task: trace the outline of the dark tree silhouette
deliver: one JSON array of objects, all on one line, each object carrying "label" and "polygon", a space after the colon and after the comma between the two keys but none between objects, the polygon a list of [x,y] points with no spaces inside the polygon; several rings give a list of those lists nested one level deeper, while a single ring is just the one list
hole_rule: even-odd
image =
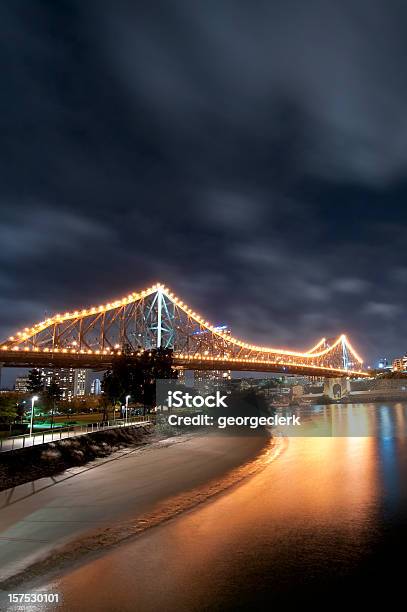
[{"label": "dark tree silhouette", "polygon": [[46,387],[44,395],[45,405],[47,411],[51,412],[51,429],[53,428],[55,411],[57,402],[60,401],[62,395],[62,391],[58,385],[55,380],[51,380],[50,384]]},{"label": "dark tree silhouette", "polygon": [[173,350],[160,348],[142,351],[136,354],[127,353],[114,358],[111,369],[106,372],[103,378],[102,385],[103,392],[113,404],[120,401],[123,405],[128,394],[133,402],[142,403],[144,407],[144,412],[154,406],[156,398],[155,383],[156,379],[177,379],[177,372],[173,368]]},{"label": "dark tree silhouette", "polygon": [[35,393],[40,393],[44,391],[44,379],[42,375],[40,370],[36,369],[31,369],[28,374],[28,388],[30,392]]}]

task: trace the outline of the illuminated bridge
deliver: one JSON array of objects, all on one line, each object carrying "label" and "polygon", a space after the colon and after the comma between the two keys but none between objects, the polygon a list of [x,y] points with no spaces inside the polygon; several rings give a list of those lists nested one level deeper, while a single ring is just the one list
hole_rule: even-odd
[{"label": "illuminated bridge", "polygon": [[362,360],[344,334],[335,339],[322,339],[311,349],[304,352],[253,345],[231,336],[227,329],[215,327],[194,311],[164,286],[157,284],[141,292],[131,294],[121,299],[97,306],[56,315],[18,332],[0,344],[0,364],[9,367],[65,367],[105,369],[111,365],[114,356],[122,354],[123,349],[135,354],[138,350],[162,347],[174,349],[174,364],[177,368],[200,370],[225,370],[300,373],[313,376],[368,376],[362,369]]}]

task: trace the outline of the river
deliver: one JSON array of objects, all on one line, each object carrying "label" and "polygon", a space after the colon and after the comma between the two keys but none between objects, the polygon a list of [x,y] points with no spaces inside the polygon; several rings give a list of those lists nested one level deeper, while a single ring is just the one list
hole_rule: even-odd
[{"label": "river", "polygon": [[347,422],[356,417],[368,424],[365,437],[277,437],[273,453],[265,454],[262,468],[216,496],[173,519],[146,531],[138,537],[40,586],[50,592],[58,592],[62,601],[57,609],[79,612],[83,610],[116,611],[270,609],[277,603],[355,603],[358,599],[365,604],[380,595],[385,595],[390,605],[391,597],[404,591],[404,561],[406,553],[407,516],[407,439],[405,435],[407,404],[397,403],[315,408],[313,419],[325,419],[334,413]]}]

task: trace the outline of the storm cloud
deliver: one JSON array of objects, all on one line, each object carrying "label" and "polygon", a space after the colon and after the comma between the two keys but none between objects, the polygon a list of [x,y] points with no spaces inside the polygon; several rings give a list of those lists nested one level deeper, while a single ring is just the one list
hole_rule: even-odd
[{"label": "storm cloud", "polygon": [[406,351],[406,321],[407,257],[405,248],[407,177],[407,38],[407,8],[402,1],[354,0],[334,1],[200,2],[179,1],[134,3],[117,2],[3,2],[0,8],[1,39],[0,144],[0,337],[55,311],[112,299],[156,281],[164,282],[210,320],[230,324],[235,335],[260,343],[306,348],[321,336],[333,336],[345,330],[368,361]]}]

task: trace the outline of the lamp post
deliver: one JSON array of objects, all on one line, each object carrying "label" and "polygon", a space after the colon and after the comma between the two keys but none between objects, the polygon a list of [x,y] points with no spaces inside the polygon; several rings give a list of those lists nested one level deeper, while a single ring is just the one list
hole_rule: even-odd
[{"label": "lamp post", "polygon": [[131,396],[129,395],[127,395],[125,399],[125,407],[126,423],[128,422],[128,406],[129,400]]},{"label": "lamp post", "polygon": [[32,436],[33,428],[34,411],[34,407],[35,403],[38,399],[38,396],[33,396],[31,400],[31,410],[30,429],[30,437]]}]

